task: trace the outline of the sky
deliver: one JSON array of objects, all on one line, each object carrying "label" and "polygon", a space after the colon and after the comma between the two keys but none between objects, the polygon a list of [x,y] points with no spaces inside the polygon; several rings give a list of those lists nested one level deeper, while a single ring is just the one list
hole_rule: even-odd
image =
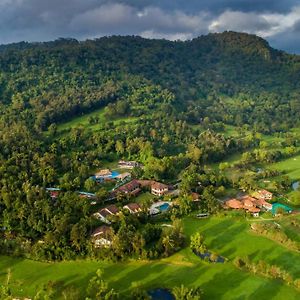
[{"label": "sky", "polygon": [[187,40],[211,32],[221,32],[229,30],[252,33],[267,39],[272,47],[292,53],[300,53],[300,0],[186,0],[0,0],[0,44],[23,41],[47,41],[59,38],[75,38],[81,40],[110,35],[139,35],[146,38],[163,38],[171,40]]}]

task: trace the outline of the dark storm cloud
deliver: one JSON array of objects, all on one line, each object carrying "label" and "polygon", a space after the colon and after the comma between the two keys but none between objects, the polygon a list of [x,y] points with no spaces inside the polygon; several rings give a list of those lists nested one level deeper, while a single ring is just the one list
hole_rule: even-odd
[{"label": "dark storm cloud", "polygon": [[74,37],[80,39],[91,38],[104,35],[121,34],[134,34],[152,38],[187,39],[210,32],[220,32],[226,30],[231,30],[247,32],[257,34],[269,40],[276,47],[294,52],[299,51],[300,45],[299,36],[300,18],[300,2],[293,0],[278,1],[268,0],[212,0],[208,1],[190,0],[65,0],[0,0],[0,43],[5,43],[23,40],[37,41],[54,39],[60,37]]}]

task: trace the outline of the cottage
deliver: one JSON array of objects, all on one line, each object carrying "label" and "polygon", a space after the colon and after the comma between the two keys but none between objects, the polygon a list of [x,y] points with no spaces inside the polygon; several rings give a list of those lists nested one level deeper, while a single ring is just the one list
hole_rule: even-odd
[{"label": "cottage", "polygon": [[120,187],[116,190],[115,191],[116,193],[120,192],[126,194],[126,195],[135,196],[141,191],[139,182],[136,180],[132,180],[132,181]]},{"label": "cottage", "polygon": [[151,192],[152,194],[157,196],[161,196],[167,193],[169,189],[168,185],[163,184],[163,183],[156,182],[151,185]]},{"label": "cottage", "polygon": [[132,169],[136,167],[140,167],[141,165],[141,164],[135,161],[128,161],[120,160],[118,163],[118,167],[121,168],[128,169]]},{"label": "cottage", "polygon": [[260,209],[256,207],[252,207],[248,209],[248,213],[249,211],[251,213],[253,217],[259,217]]},{"label": "cottage", "polygon": [[117,215],[119,212],[119,210],[117,206],[113,204],[102,209],[98,212],[93,215],[97,218],[98,218],[105,223],[110,224],[109,218],[112,216]]},{"label": "cottage", "polygon": [[92,240],[95,247],[110,247],[112,242],[112,231],[111,227],[104,225],[101,226],[95,229],[91,235]]},{"label": "cottage", "polygon": [[132,214],[136,214],[142,211],[142,210],[141,206],[137,203],[130,203],[126,205],[122,208],[129,210],[130,213]]}]

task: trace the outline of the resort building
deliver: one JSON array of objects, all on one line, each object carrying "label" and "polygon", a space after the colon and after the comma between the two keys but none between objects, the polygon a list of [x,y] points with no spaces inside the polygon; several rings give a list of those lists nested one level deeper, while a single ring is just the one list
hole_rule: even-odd
[{"label": "resort building", "polygon": [[117,206],[113,204],[102,209],[98,212],[94,214],[95,217],[99,219],[105,223],[110,224],[111,222],[109,220],[110,217],[118,214],[119,212],[119,210]]},{"label": "resort building", "polygon": [[273,194],[270,192],[266,190],[262,189],[263,190],[260,190],[255,193],[255,197],[259,199],[261,199],[267,201],[272,200]]},{"label": "resort building", "polygon": [[246,195],[238,199],[231,199],[227,201],[226,200],[226,205],[228,208],[237,209],[243,209],[250,213],[255,217],[258,217],[261,210],[258,206],[257,199],[254,198],[249,196],[250,195]]},{"label": "resort building", "polygon": [[120,192],[126,194],[126,195],[135,196],[139,193],[141,192],[141,190],[139,182],[136,180],[132,180],[132,181],[120,187],[113,192],[117,193]]},{"label": "resort building", "polygon": [[128,169],[132,169],[136,167],[140,167],[143,166],[139,163],[135,161],[128,161],[120,160],[118,163],[118,167],[121,168]]},{"label": "resort building", "polygon": [[111,227],[104,225],[101,226],[95,229],[91,235],[92,241],[94,245],[96,248],[103,247],[110,247],[112,242],[112,232],[113,234]]},{"label": "resort building", "polygon": [[129,210],[130,213],[132,214],[136,214],[142,212],[142,210],[141,206],[137,203],[130,203],[126,205],[122,208]]},{"label": "resort building", "polygon": [[99,170],[97,173],[96,172],[94,176],[96,180],[103,180],[111,178],[112,174],[112,172],[108,169],[101,169],[103,170]]},{"label": "resort building", "polygon": [[235,199],[231,199],[227,201],[226,200],[226,205],[228,208],[237,209],[242,209],[244,207],[241,201],[238,200],[234,198]]},{"label": "resort building", "polygon": [[161,196],[167,193],[169,189],[168,185],[163,184],[158,182],[156,182],[151,185],[151,192],[152,194],[157,196]]},{"label": "resort building", "polygon": [[249,211],[251,213],[253,217],[259,217],[260,209],[256,207],[252,207],[248,209],[248,213]]}]

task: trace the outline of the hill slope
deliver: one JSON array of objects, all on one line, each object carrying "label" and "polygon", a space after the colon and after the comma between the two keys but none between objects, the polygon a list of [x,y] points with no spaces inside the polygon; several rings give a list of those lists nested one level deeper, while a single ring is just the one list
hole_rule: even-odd
[{"label": "hill slope", "polygon": [[[82,42],[69,39],[61,39],[53,42],[32,44],[26,43],[13,44],[0,47],[0,96],[3,111],[10,107],[17,118],[27,120],[29,112],[35,124],[39,129],[46,129],[52,122],[59,122],[78,114],[122,99],[131,105],[129,97],[142,87],[152,85],[155,90],[165,89],[175,95],[174,106],[184,113],[181,117],[192,122],[198,122],[204,117],[209,117],[215,121],[221,121],[237,125],[243,123],[256,124],[259,130],[281,129],[293,123],[300,111],[299,96],[299,79],[300,58],[272,49],[265,40],[252,35],[232,32],[225,32],[221,34],[211,34],[184,42],[174,42],[163,40],[149,40],[138,37],[108,37]],[[138,99],[142,105],[145,99]],[[24,117],[24,110],[28,111]],[[234,100],[229,102],[228,97]]]}]

